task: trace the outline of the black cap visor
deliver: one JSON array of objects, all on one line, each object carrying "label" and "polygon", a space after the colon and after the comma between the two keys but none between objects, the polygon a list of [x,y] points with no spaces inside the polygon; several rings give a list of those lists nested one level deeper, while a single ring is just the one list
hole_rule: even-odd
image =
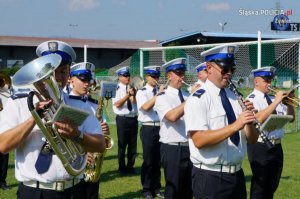
[{"label": "black cap visor", "polygon": [[92,76],[88,75],[75,75],[75,77],[76,77],[82,81],[86,81],[84,82],[91,81],[93,79]]}]

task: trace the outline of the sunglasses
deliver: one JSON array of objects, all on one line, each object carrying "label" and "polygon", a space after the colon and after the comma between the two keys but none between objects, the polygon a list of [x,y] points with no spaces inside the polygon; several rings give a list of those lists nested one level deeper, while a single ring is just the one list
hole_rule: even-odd
[{"label": "sunglasses", "polygon": [[213,67],[217,69],[217,70],[221,72],[222,75],[224,75],[230,72],[231,72],[233,75],[236,69],[235,67],[231,66],[225,66],[223,67],[218,64],[215,64],[220,68],[217,68],[217,67],[213,65]]},{"label": "sunglasses", "polygon": [[159,75],[152,75],[154,74],[150,75],[152,78],[159,78],[161,76]]},{"label": "sunglasses", "polygon": [[121,76],[128,78],[126,77],[130,77],[130,75],[129,74],[125,74]]}]

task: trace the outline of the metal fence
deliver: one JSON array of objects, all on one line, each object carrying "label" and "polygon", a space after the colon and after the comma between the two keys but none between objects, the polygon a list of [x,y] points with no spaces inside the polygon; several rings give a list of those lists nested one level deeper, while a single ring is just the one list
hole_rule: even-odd
[{"label": "metal fence", "polygon": [[[225,44],[211,44],[209,45],[177,46],[171,47],[143,48],[138,51],[128,59],[109,70],[108,75],[116,77],[115,71],[124,66],[130,66],[130,71],[132,76],[137,75],[143,77],[143,67],[151,65],[161,65],[175,58],[184,57],[187,59],[187,69],[185,77],[185,82],[192,85],[197,79],[197,73],[194,67],[205,60],[200,56],[201,52],[216,46]],[[299,46],[300,38],[294,39],[272,40],[261,42],[261,66],[274,66],[276,69],[276,77],[274,81],[274,86],[286,88],[294,84],[299,82]],[[233,44],[238,45],[239,49],[235,55],[236,59],[237,69],[233,78],[234,82],[238,83],[239,88],[245,89],[252,88],[252,78],[250,74],[251,70],[258,68],[257,55],[259,43],[255,41],[253,42],[244,42],[230,43]],[[287,130],[292,132],[300,129],[298,115],[295,123],[287,126]],[[107,107],[106,113],[111,122],[114,122],[114,115],[109,104]],[[162,69],[162,76],[158,82],[164,84],[167,80],[164,74],[164,69]],[[101,79],[101,76],[96,77]]]}]

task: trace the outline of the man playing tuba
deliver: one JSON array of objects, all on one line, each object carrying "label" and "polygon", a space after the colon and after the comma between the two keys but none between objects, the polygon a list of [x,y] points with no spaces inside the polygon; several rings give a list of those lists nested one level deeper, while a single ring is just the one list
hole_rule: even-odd
[{"label": "man playing tuba", "polygon": [[[84,176],[81,174],[75,177],[70,175],[66,170],[60,159],[52,151],[53,146],[49,146],[46,141],[44,136],[41,131],[37,126],[35,121],[28,109],[26,96],[21,98],[8,99],[7,104],[10,109],[4,109],[3,112],[4,117],[0,121],[0,152],[6,153],[16,148],[15,174],[16,178],[20,182],[17,194],[18,199],[28,198],[37,199],[42,198],[46,199],[59,198],[76,198],[80,199],[85,197],[82,192],[82,185],[81,180]],[[66,139],[76,142],[81,145],[84,150],[94,152],[98,151],[101,152],[105,150],[104,140],[100,126],[96,118],[90,114],[80,127],[76,126],[69,122],[55,122],[54,126],[60,136]],[[54,71],[56,80],[63,86],[67,83],[70,64],[75,60],[76,56],[75,52],[71,46],[61,41],[46,41],[38,46],[37,51],[37,56],[45,56],[49,54],[58,54],[62,58],[60,64]],[[36,110],[40,110],[51,104],[53,100],[41,101],[36,100]],[[79,102],[69,99],[67,94],[62,94],[66,104],[72,104],[77,107],[85,106]],[[49,60],[49,65],[56,61]]]}]

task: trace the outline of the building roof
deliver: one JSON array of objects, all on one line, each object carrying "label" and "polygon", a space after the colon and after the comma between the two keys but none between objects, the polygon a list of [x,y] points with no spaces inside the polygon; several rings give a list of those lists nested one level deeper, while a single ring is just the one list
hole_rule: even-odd
[{"label": "building roof", "polygon": [[[214,38],[212,37],[219,38],[232,38],[251,39],[257,39],[257,34],[249,33],[240,33],[220,32],[210,32],[202,31],[204,32],[196,31],[194,32],[193,32],[175,37],[170,39],[165,40],[160,42],[160,44],[164,45],[173,42],[178,41],[182,41],[189,38],[194,37],[199,37]],[[273,34],[262,34],[262,39],[282,39],[293,38],[297,37],[297,35],[293,35]]]},{"label": "building roof", "polygon": [[157,40],[136,41],[114,40],[102,40],[88,39],[66,38],[55,38],[31,37],[11,36],[0,36],[0,46],[20,46],[35,47],[39,45],[41,43],[48,40],[58,40],[63,41],[71,45],[72,47],[77,48],[82,48],[85,46],[83,45],[88,45],[88,48],[114,49],[135,49],[151,47],[157,47],[161,46]]}]

